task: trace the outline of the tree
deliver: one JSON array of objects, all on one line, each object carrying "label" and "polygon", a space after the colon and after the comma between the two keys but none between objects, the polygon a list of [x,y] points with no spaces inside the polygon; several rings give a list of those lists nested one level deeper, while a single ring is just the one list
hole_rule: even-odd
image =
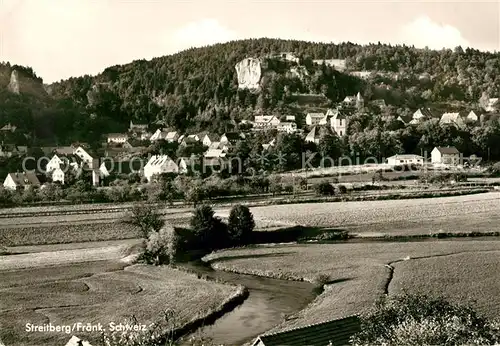
[{"label": "tree", "polygon": [[215,217],[213,209],[208,205],[203,205],[196,207],[191,218],[190,223],[191,229],[193,233],[195,245],[198,249],[202,249],[210,251],[215,249],[224,247],[227,242],[227,229],[220,219]]},{"label": "tree", "polygon": [[496,328],[488,321],[478,316],[472,308],[452,304],[441,298],[436,299],[423,295],[403,295],[391,299],[387,298],[379,302],[373,310],[361,317],[361,331],[353,337],[353,345],[400,345],[404,346],[423,345],[492,345],[500,341],[500,330]]},{"label": "tree", "polygon": [[157,231],[151,231],[146,242],[146,248],[143,254],[143,258],[150,264],[158,265],[165,264],[173,264],[177,255],[179,238],[173,226],[166,225]]},{"label": "tree", "polygon": [[331,183],[327,181],[323,181],[319,183],[314,185],[314,187],[313,187],[317,195],[324,196],[330,196],[335,194],[335,189]]},{"label": "tree", "polygon": [[237,204],[231,209],[228,221],[228,230],[229,236],[233,243],[234,244],[247,244],[250,240],[251,235],[255,225],[254,219],[252,214],[247,206]]},{"label": "tree", "polygon": [[155,211],[152,207],[144,204],[138,204],[133,207],[130,214],[128,220],[130,223],[139,227],[143,238],[148,238],[149,234],[154,231],[158,231],[164,226],[164,221],[159,213]]}]

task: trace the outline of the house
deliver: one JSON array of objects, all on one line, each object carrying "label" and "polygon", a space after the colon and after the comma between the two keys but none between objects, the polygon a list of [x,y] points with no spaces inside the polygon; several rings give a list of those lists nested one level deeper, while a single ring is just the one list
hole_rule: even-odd
[{"label": "house", "polygon": [[404,125],[408,125],[409,124],[413,121],[412,117],[403,115],[401,115],[397,117],[396,120],[400,122]]},{"label": "house", "polygon": [[280,121],[276,116],[272,115],[258,115],[260,116],[255,116],[254,121],[254,127],[257,128],[273,128],[279,125]]},{"label": "house", "polygon": [[337,112],[332,116],[330,120],[330,125],[331,127],[339,137],[341,137],[346,134],[347,126],[347,122],[348,122],[346,114],[343,112]]},{"label": "house", "polygon": [[329,346],[327,345],[341,346],[350,344],[350,338],[355,334],[361,331],[361,324],[358,316],[349,316],[344,318],[310,325],[282,331],[268,333],[260,335],[252,344],[252,346],[305,346]]},{"label": "house", "polygon": [[227,153],[222,149],[208,149],[204,154],[204,158],[225,158]]},{"label": "house", "polygon": [[313,127],[311,131],[309,133],[305,138],[305,141],[308,142],[319,144],[319,138],[320,140],[319,132],[317,129],[317,127]]},{"label": "house", "polygon": [[92,346],[90,343],[75,336],[72,336],[69,341],[64,345],[66,346]]},{"label": "house", "polygon": [[146,131],[147,132],[142,132],[139,137],[141,141],[145,141],[149,140],[152,135],[150,132]]},{"label": "house", "polygon": [[128,134],[118,133],[107,134],[107,143],[116,143],[120,144],[126,142],[128,139]]},{"label": "house", "polygon": [[181,146],[185,146],[192,145],[199,142],[199,137],[196,135],[189,135],[187,136],[183,136],[181,140],[180,138],[180,144]]},{"label": "house", "polygon": [[323,113],[308,113],[306,116],[306,125],[310,126],[314,126],[319,124],[319,123],[325,116],[325,114]]},{"label": "house", "polygon": [[286,115],[285,117],[285,121],[290,122],[288,121],[292,122],[295,122],[296,120],[296,119],[295,115]]},{"label": "house", "polygon": [[458,112],[453,112],[455,113],[444,113],[441,117],[439,123],[442,125],[454,125],[458,128],[463,128],[465,125],[464,116],[462,115]]},{"label": "house", "polygon": [[219,136],[215,134],[207,133],[202,137],[200,137],[204,146],[210,147],[211,144],[218,141],[219,140]]},{"label": "house", "polygon": [[6,189],[15,190],[19,188],[40,187],[40,182],[38,178],[34,172],[24,172],[22,173],[9,173],[6,178],[3,185]]},{"label": "house", "polygon": [[355,96],[347,96],[344,98],[343,103],[350,104],[362,103],[363,101],[362,97],[359,91]]},{"label": "house", "polygon": [[17,127],[13,125],[10,124],[12,123],[9,123],[5,125],[1,128],[0,127],[0,131],[5,132],[12,132],[12,133],[16,131]]},{"label": "house", "polygon": [[149,160],[144,167],[144,175],[149,182],[151,181],[154,175],[160,175],[166,173],[178,173],[179,169],[178,165],[167,155],[157,155],[159,156],[153,155]]},{"label": "house", "polygon": [[94,160],[94,158],[81,146],[79,146],[73,150],[73,155],[77,156],[85,163],[90,166]]},{"label": "house", "polygon": [[431,162],[434,164],[438,164],[457,165],[460,163],[461,155],[459,151],[454,147],[435,147],[431,153]]},{"label": "house", "polygon": [[157,129],[149,139],[152,142],[160,140],[165,140],[167,136],[167,132],[160,130],[162,129]]},{"label": "house", "polygon": [[472,122],[475,123],[479,121],[479,117],[478,116],[474,111],[470,111],[466,117],[466,118],[468,122]]},{"label": "house", "polygon": [[428,120],[434,117],[434,116],[430,109],[428,108],[421,108],[414,112],[412,119],[416,121],[413,123],[418,123],[423,121]]},{"label": "house", "polygon": [[190,157],[182,157],[178,158],[177,163],[177,164],[179,168],[179,173],[180,173],[184,174],[190,171],[194,171],[198,163],[198,159],[195,155]]},{"label": "house", "polygon": [[499,107],[499,98],[490,98],[488,101],[487,105],[483,109],[487,112],[495,112]]},{"label": "house", "polygon": [[51,178],[52,182],[59,182],[62,184],[64,184],[65,180],[65,173],[61,168],[61,166],[59,166],[51,171]]},{"label": "house", "polygon": [[236,132],[229,132],[224,134],[223,134],[220,139],[220,143],[223,144],[227,143],[234,144],[240,140],[245,138],[238,133]]},{"label": "house", "polygon": [[46,166],[45,169],[46,172],[51,172],[58,168],[59,168],[67,161],[62,160],[56,153],[49,161]]},{"label": "house", "polygon": [[279,124],[277,128],[278,132],[294,133],[297,129],[297,126],[295,122],[283,122]]},{"label": "house", "polygon": [[423,165],[424,163],[424,159],[422,156],[414,155],[400,155],[398,154],[387,158],[387,163],[392,166],[405,165],[411,164],[418,165]]}]

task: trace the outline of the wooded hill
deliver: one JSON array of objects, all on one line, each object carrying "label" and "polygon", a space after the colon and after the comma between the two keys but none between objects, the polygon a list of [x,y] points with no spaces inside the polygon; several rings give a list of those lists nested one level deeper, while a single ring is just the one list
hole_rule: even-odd
[{"label": "wooded hill", "polygon": [[[433,103],[448,104],[457,109],[464,109],[478,102],[483,93],[496,98],[500,93],[500,54],[460,48],[436,51],[405,46],[394,46],[379,44],[363,46],[350,43],[330,44],[265,38],[238,41],[191,49],[172,55],[109,67],[97,76],[74,77],[45,87],[50,98],[46,100],[36,93],[26,93],[21,86],[20,96],[7,91],[8,78],[0,78],[0,125],[9,121],[39,140],[55,141],[62,144],[77,140],[96,141],[103,133],[125,131],[130,120],[137,122],[157,123],[183,131],[211,130],[220,133],[235,127],[239,120],[252,118],[255,112],[303,113],[305,107],[297,103],[296,93],[324,94],[328,101],[321,106],[326,107],[360,91],[367,100],[382,98],[397,109],[413,109]],[[309,78],[300,78],[287,72],[295,63],[266,58],[266,78],[261,79],[262,91],[258,93],[238,89],[235,64],[247,57],[262,57],[289,51],[299,57],[299,64],[307,69]],[[330,66],[313,64],[313,59],[346,59],[347,72],[339,72]],[[42,84],[40,80],[30,68],[20,68],[23,78],[31,78],[33,84]],[[365,80],[349,75],[349,71],[378,71]],[[0,68],[5,76],[15,67],[3,63]]]}]

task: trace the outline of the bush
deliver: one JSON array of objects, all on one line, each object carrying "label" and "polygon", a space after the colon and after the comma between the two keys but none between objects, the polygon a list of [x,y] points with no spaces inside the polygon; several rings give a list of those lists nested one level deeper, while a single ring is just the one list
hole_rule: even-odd
[{"label": "bush", "polygon": [[255,226],[254,218],[252,214],[247,206],[240,205],[236,205],[231,209],[228,222],[228,231],[229,237],[232,243],[236,245],[243,244],[247,244],[251,237],[252,232]]},{"label": "bush", "polygon": [[353,337],[352,344],[357,345],[371,345],[378,344],[411,346],[416,345],[492,345],[500,341],[500,331],[486,320],[478,316],[474,310],[468,307],[454,305],[442,299],[435,299],[421,295],[404,295],[395,298],[382,300],[373,311],[361,317],[361,331]]},{"label": "bush", "polygon": [[138,204],[133,207],[131,213],[129,217],[128,222],[139,227],[141,231],[144,238],[148,238],[150,232],[158,231],[164,226],[164,221],[159,213],[158,213],[150,206],[143,204]]},{"label": "bush", "polygon": [[328,181],[324,181],[314,185],[314,187],[313,187],[317,195],[324,196],[331,196],[335,194],[335,190],[333,186]]},{"label": "bush", "polygon": [[146,242],[146,248],[143,255],[143,258],[147,263],[156,265],[167,264],[173,264],[178,255],[178,249],[180,241],[179,237],[175,230],[171,225],[162,227],[159,231],[151,231]]},{"label": "bush", "polygon": [[339,194],[346,194],[347,192],[347,187],[344,185],[337,185],[337,187],[336,187]]}]

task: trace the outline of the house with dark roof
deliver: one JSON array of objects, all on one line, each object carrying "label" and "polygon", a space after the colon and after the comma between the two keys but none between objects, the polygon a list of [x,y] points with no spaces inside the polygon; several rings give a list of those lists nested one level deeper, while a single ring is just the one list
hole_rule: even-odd
[{"label": "house with dark roof", "polygon": [[435,164],[458,165],[460,163],[460,159],[461,153],[454,147],[435,147],[431,153],[431,163]]},{"label": "house with dark roof", "polygon": [[29,187],[40,187],[40,181],[34,172],[23,172],[21,173],[9,173],[6,178],[3,184],[6,189],[15,190],[19,188],[23,188],[27,189]]},{"label": "house with dark roof", "polygon": [[271,333],[262,334],[253,342],[252,346],[330,346],[340,346],[349,345],[350,338],[355,334],[360,331],[360,319],[356,316],[350,316],[344,318],[320,323],[298,328]]},{"label": "house with dark roof", "polygon": [[220,143],[227,143],[234,144],[240,140],[245,139],[237,132],[227,132],[222,135],[220,139]]}]

